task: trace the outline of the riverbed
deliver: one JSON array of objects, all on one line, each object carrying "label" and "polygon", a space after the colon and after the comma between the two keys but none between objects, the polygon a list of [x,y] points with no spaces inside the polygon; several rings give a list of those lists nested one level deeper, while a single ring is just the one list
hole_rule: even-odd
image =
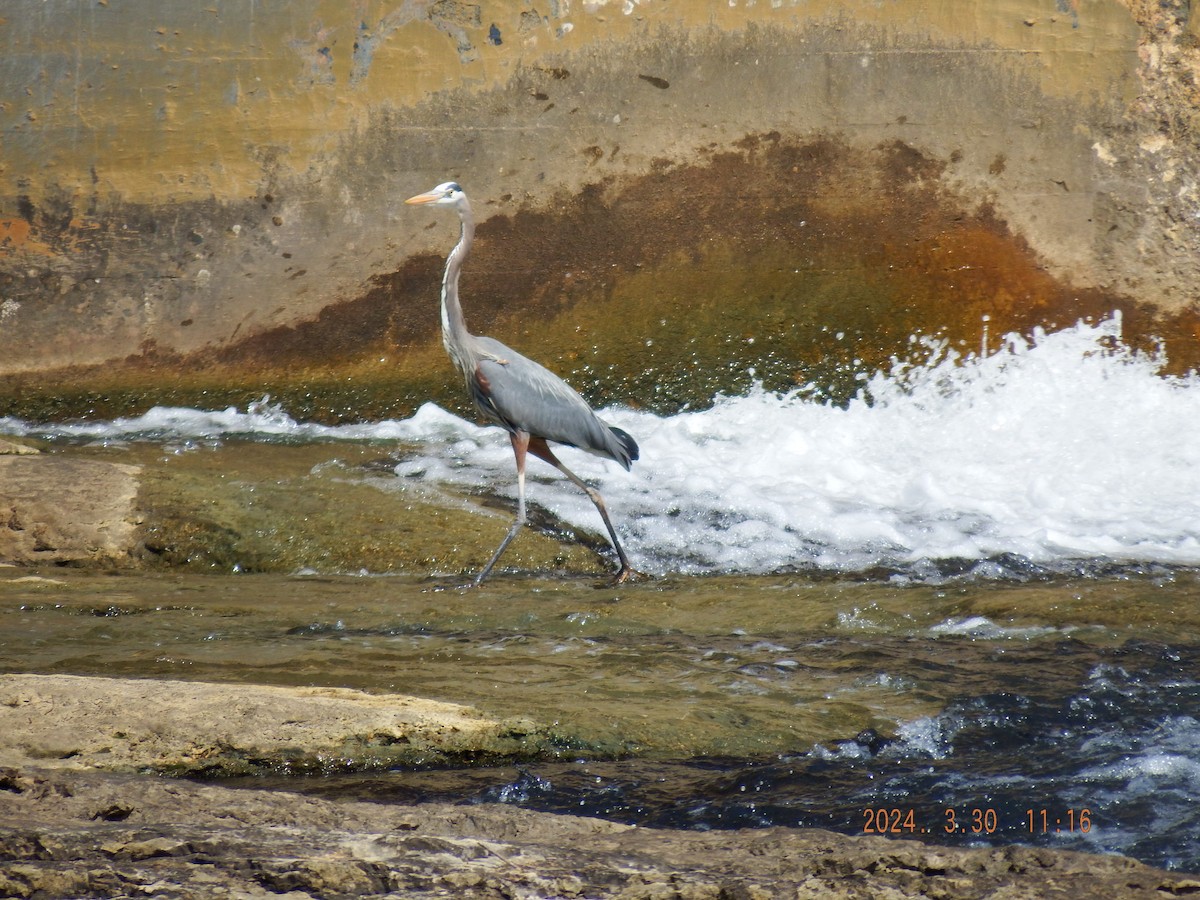
[{"label": "riverbed", "polygon": [[243,410],[156,409],[128,419],[63,423],[0,422],[0,431],[41,442],[44,451],[129,463],[142,471],[143,497],[206,508],[211,542],[133,569],[0,569],[0,671],[345,688],[462,703],[501,719],[529,718],[541,737],[527,755],[458,768],[413,765],[383,770],[371,759],[330,758],[321,771],[265,770],[236,783],[384,803],[504,804],[691,830],[793,825],[965,845],[1019,844],[1126,854],[1159,867],[1200,872],[1200,382],[1160,374],[1161,361],[1122,347],[1118,321],[1087,325],[969,357],[927,341],[924,362],[864,377],[858,398],[836,405],[809,384],[783,396],[758,389],[670,415],[614,407],[604,415],[639,439],[643,455],[632,471],[576,454],[568,462],[602,491],[642,580],[616,586],[593,506],[575,489],[539,470],[528,485],[537,527],[520,536],[492,581],[462,589],[506,529],[513,498],[512,458],[504,437],[432,406],[401,422],[325,424],[298,421],[267,398]]}]

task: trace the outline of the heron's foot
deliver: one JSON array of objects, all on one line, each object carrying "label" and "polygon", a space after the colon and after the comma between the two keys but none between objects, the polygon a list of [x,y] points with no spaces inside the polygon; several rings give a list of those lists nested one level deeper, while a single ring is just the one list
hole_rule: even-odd
[{"label": "heron's foot", "polygon": [[615,575],[613,584],[620,584],[635,583],[649,580],[650,576],[635,569],[628,565],[623,565],[619,572]]}]

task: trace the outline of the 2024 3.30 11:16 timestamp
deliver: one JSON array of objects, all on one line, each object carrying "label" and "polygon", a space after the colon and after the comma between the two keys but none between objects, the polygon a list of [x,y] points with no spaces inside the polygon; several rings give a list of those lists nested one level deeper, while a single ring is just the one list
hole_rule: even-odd
[{"label": "2024 3.30 11:16 timestamp", "polygon": [[[944,808],[942,823],[932,825],[922,822],[914,808],[879,808],[863,808],[863,833],[895,835],[900,834],[964,834],[989,835],[1001,830],[1002,824],[994,808]],[[1072,833],[1088,833],[1093,827],[1091,810],[1070,808],[1059,811],[1043,808],[1028,808],[1017,829],[1027,834]],[[1011,823],[1003,823],[1011,828]]]}]

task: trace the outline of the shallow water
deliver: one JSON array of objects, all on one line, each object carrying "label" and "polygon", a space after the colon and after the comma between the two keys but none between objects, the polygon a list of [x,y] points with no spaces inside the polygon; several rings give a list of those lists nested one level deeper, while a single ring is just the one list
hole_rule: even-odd
[{"label": "shallow water", "polygon": [[[446,589],[433,580],[399,577],[97,575],[62,571],[36,577],[10,569],[0,583],[0,670],[355,687],[468,703],[495,715],[531,717],[560,735],[560,756],[510,768],[252,780],[254,784],[384,801],[445,800],[512,803],[680,828],[812,824],[853,833],[877,827],[881,807],[896,834],[948,842],[1026,842],[1125,852],[1160,865],[1200,871],[1200,679],[1200,573],[1189,570],[1015,584],[969,582],[934,586],[792,576],[678,577],[618,588],[583,580],[505,578],[474,592]],[[948,808],[963,830],[946,833]]]}]

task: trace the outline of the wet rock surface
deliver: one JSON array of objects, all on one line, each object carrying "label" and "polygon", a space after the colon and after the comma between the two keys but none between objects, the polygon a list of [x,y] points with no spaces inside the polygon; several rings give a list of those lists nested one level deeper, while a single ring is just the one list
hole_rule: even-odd
[{"label": "wet rock surface", "polygon": [[35,455],[38,451],[36,448],[26,443],[3,438],[0,438],[0,456],[17,455]]},{"label": "wet rock surface", "polygon": [[[452,583],[464,581],[486,562],[510,524],[515,507],[509,498],[436,496],[410,490],[393,474],[395,445],[256,445],[252,454],[235,442],[194,453],[155,444],[129,445],[112,451],[60,446],[52,452],[39,452],[29,443],[11,444],[22,453],[0,451],[0,565],[239,572],[429,572]],[[609,571],[605,538],[569,527],[534,504],[529,511],[531,524],[505,560],[516,569],[601,573]]]},{"label": "wet rock surface", "polygon": [[662,831],[498,806],[398,806],[318,800],[288,793],[233,789],[153,777],[131,777],[21,767],[0,770],[0,891],[10,897],[307,897],[392,896],[697,898],[911,898],[1173,897],[1200,890],[1196,878],[1159,871],[1124,858],[1016,848],[981,850],[949,849],[872,837],[848,837],[817,830],[772,829],[707,833]]}]

